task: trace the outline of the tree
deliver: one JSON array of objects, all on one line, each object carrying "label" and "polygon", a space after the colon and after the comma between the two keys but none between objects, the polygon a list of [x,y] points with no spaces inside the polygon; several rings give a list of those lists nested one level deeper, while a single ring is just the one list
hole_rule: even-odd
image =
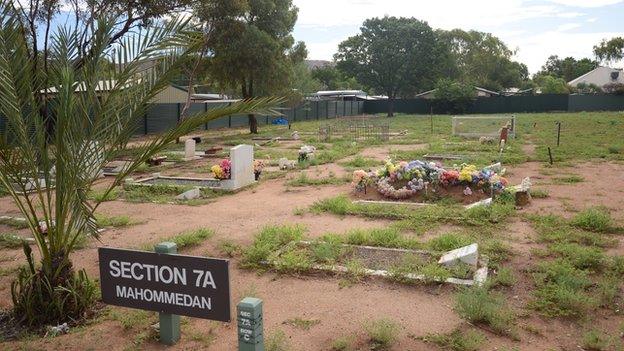
[{"label": "tree", "polygon": [[[122,37],[114,47],[110,46],[119,21],[114,17],[104,17],[95,20],[94,26],[59,30],[53,34],[46,70],[32,70],[36,63],[30,54],[35,49],[19,16],[19,10],[0,0],[0,94],[0,113],[5,119],[4,129],[0,133],[0,184],[12,199],[25,218],[38,250],[37,263],[30,246],[24,242],[23,247],[28,265],[20,269],[11,290],[16,318],[30,326],[55,325],[71,320],[80,320],[96,299],[96,288],[83,269],[76,273],[70,256],[79,241],[87,236],[98,237],[98,225],[94,214],[102,200],[88,200],[87,193],[95,182],[102,167],[123,152],[149,102],[168,85],[170,79],[187,57],[201,45],[204,36],[192,30],[187,21],[173,18],[165,25],[155,25],[132,36]],[[143,143],[140,153],[104,188],[104,198],[130,174],[176,138],[192,131],[211,120],[231,114],[255,112],[270,113],[275,101],[266,99],[238,103],[226,108],[216,109],[184,119],[176,128]],[[156,55],[161,58],[150,68],[142,69],[141,62]],[[85,52],[80,50],[80,37],[88,38]],[[106,94],[101,94],[95,88],[106,83]],[[46,91],[47,99],[39,98],[42,90]],[[48,130],[47,124],[51,119],[54,127]],[[48,117],[42,116],[41,111],[50,111]]]},{"label": "tree", "polygon": [[605,39],[600,43],[593,48],[595,56],[602,62],[609,62],[616,61],[624,59],[624,37],[615,37],[609,40]]},{"label": "tree", "polygon": [[582,83],[578,83],[574,89],[577,92],[583,94],[598,94],[603,92],[602,88],[597,85],[593,83],[580,82]]},{"label": "tree", "polygon": [[548,75],[544,75],[542,76],[536,77],[535,82],[538,86],[542,94],[568,94],[570,91],[566,81],[561,78],[555,77]]},{"label": "tree", "polygon": [[451,68],[447,77],[458,80],[462,82],[497,91],[506,88],[521,86],[528,78],[528,70],[526,65],[511,60],[514,53],[503,41],[489,33],[474,31],[464,31],[460,29],[456,29],[449,31],[440,30],[436,32],[441,41],[447,44],[450,50],[450,64]]},{"label": "tree", "polygon": [[461,114],[465,113],[475,100],[476,94],[474,87],[466,84],[455,82],[446,78],[440,80],[436,85],[434,96],[434,102],[438,111],[443,111],[451,113],[457,113]]},{"label": "tree", "polygon": [[536,75],[548,75],[564,79],[567,82],[579,77],[588,72],[589,72],[598,67],[598,62],[587,58],[577,60],[572,57],[568,57],[561,59],[556,55],[551,55],[541,69]]},{"label": "tree", "polygon": [[361,89],[362,85],[354,78],[347,75],[332,65],[327,65],[327,66],[316,68],[311,71],[313,77],[320,82],[323,90],[348,90]]},{"label": "tree", "polygon": [[383,17],[385,18],[374,18],[366,20],[361,28],[361,33],[342,42],[335,57],[338,69],[354,77],[361,83],[373,89],[377,93],[382,93],[389,97],[388,116],[394,116],[394,102],[397,97],[410,95],[419,90],[431,85],[437,77],[437,72],[436,68],[438,52],[436,36],[430,26],[425,22],[412,18]]},{"label": "tree", "polygon": [[[301,42],[295,43],[291,34],[297,18],[298,9],[292,5],[292,0],[206,0],[196,4],[194,11],[198,18],[212,26],[208,46],[212,54],[209,59],[209,74],[224,86],[239,87],[241,96],[245,99],[268,94],[282,93],[290,81],[296,64],[303,61],[307,55],[305,44]],[[258,133],[257,119],[254,114],[249,114],[250,133]]]}]

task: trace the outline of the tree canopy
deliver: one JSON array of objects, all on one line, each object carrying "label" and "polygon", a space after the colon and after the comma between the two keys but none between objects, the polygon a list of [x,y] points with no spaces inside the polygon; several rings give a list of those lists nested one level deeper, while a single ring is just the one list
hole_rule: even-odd
[{"label": "tree canopy", "polygon": [[411,95],[415,92],[431,86],[436,79],[438,74],[437,66],[440,52],[435,34],[427,23],[413,18],[386,17],[380,18],[367,19],[362,25],[360,34],[351,37],[341,43],[335,56],[338,69],[354,77],[361,83],[372,88],[374,92],[387,95],[389,99],[389,116],[393,116],[393,102],[396,97]]},{"label": "tree canopy", "polygon": [[572,57],[567,57],[563,59],[560,58],[556,55],[551,55],[536,76],[547,75],[563,79],[568,82],[598,67],[598,62],[587,58],[583,58],[578,60]]},{"label": "tree canopy", "polygon": [[[210,55],[208,61],[208,70],[211,77],[223,85],[240,89],[241,96],[245,99],[261,95],[274,94],[288,94],[289,81],[291,81],[294,67],[305,59],[307,53],[304,42],[295,43],[291,33],[297,19],[298,9],[292,4],[292,0],[207,0],[198,3],[195,7],[195,13],[201,21],[210,24],[210,33],[208,44]],[[249,115],[250,132],[257,133],[257,121],[255,115]]]},{"label": "tree canopy", "polygon": [[522,86],[528,78],[528,70],[525,64],[510,60],[515,53],[503,41],[489,33],[474,31],[465,31],[458,28],[450,31],[440,30],[436,31],[441,41],[445,42],[450,51],[450,67],[448,77],[462,82],[497,91],[505,88]]},{"label": "tree canopy", "polygon": [[362,85],[353,77],[349,76],[334,66],[326,65],[326,66],[313,69],[311,72],[312,77],[320,82],[322,89],[329,90],[342,90],[361,89]]},{"label": "tree canopy", "polygon": [[561,78],[548,75],[542,75],[544,76],[539,76],[534,79],[535,84],[538,86],[542,94],[568,94],[570,91],[566,81]]},{"label": "tree canopy", "polygon": [[615,37],[609,40],[605,39],[599,44],[594,47],[594,53],[597,58],[601,61],[606,62],[616,61],[624,59],[624,37]]}]

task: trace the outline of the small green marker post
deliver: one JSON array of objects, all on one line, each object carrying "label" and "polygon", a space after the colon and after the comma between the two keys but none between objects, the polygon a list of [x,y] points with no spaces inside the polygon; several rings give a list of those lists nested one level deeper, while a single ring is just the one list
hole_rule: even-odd
[{"label": "small green marker post", "polygon": [[264,351],[263,326],[262,300],[250,297],[245,297],[237,306],[237,312],[239,351]]},{"label": "small green marker post", "polygon": [[[180,316],[171,314],[159,313],[159,326],[160,342],[167,345],[173,345],[180,340]],[[162,254],[177,254],[177,245],[172,242],[163,242],[155,245],[155,252]]]}]

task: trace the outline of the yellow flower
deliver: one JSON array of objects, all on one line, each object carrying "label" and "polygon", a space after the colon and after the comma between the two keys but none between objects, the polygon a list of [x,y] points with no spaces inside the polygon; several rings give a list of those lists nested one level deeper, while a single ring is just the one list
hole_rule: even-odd
[{"label": "yellow flower", "polygon": [[223,170],[219,165],[215,165],[211,167],[211,172],[214,174],[215,178],[220,179],[224,178],[224,174],[225,175]]}]

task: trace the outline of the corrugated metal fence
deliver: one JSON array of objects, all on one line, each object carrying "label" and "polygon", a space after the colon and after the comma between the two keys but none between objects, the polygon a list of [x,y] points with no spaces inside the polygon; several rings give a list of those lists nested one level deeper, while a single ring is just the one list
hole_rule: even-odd
[{"label": "corrugated metal fence", "polygon": [[[293,108],[283,108],[279,110],[283,115],[282,117],[292,122],[311,120],[317,120],[334,118],[344,116],[348,116],[361,115],[364,111],[364,102],[360,101],[310,101]],[[171,129],[177,124],[180,119],[182,110],[184,105],[180,103],[173,103],[169,104],[152,104],[148,109],[146,114],[138,124],[136,134],[149,134],[162,132]],[[202,129],[207,130],[221,128],[243,127],[248,125],[248,115],[232,115],[208,122]],[[195,103],[190,106],[189,116],[206,111],[213,108],[223,107],[228,103]],[[273,120],[280,117],[256,115],[257,120],[259,125],[264,125],[271,124]]]},{"label": "corrugated metal fence", "polygon": [[[604,95],[550,95],[498,97],[478,97],[465,113],[470,114],[507,113],[534,112],[544,112],[567,111],[571,112],[586,111],[624,111],[624,96]],[[401,99],[395,101],[395,112],[415,114],[443,113],[448,111],[439,111],[434,101],[425,99]],[[364,113],[385,113],[388,109],[388,100],[378,100],[376,101],[366,101],[364,107]]]}]

